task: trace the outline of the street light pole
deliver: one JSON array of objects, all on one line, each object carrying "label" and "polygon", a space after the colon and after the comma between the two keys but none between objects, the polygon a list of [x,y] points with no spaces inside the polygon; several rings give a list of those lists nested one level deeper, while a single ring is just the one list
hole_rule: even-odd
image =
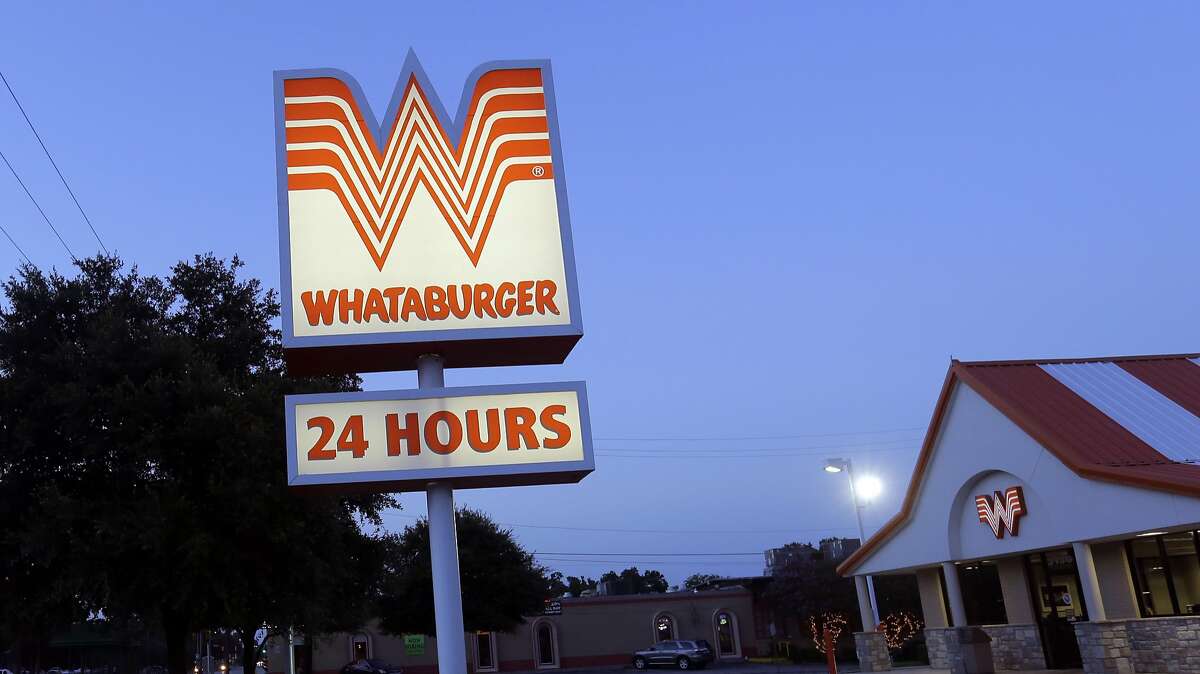
[{"label": "street light pole", "polygon": [[[845,471],[849,482],[850,493],[855,512],[857,525],[860,538],[860,546],[866,543],[865,529],[863,523],[862,511],[865,506],[859,502],[853,472],[852,461],[848,459],[828,459],[826,467],[827,472],[838,472]],[[868,591],[870,604],[874,620],[879,622],[880,618],[872,575],[866,575],[865,580]],[[874,625],[863,625],[864,631],[874,629]]]}]

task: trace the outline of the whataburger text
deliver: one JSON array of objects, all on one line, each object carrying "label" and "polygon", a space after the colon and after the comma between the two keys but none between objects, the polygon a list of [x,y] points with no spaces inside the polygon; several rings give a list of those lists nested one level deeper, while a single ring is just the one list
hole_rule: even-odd
[{"label": "whataburger text", "polygon": [[538,482],[578,481],[572,474],[591,470],[592,462],[588,430],[585,391],[582,383],[532,384],[493,387],[289,396],[287,400],[289,441],[289,481],[296,486],[363,480],[409,481],[432,470],[444,479],[493,477],[486,487],[505,484],[503,476],[522,471],[519,483],[529,483],[531,471],[548,474]]},{"label": "whataburger text", "polygon": [[303,291],[300,295],[306,321],[310,326],[358,323],[394,323],[416,321],[438,321],[452,318],[463,319],[468,317],[500,319],[513,316],[560,315],[557,284],[548,278],[513,282],[436,285],[417,287],[394,286],[383,288],[349,288]]}]

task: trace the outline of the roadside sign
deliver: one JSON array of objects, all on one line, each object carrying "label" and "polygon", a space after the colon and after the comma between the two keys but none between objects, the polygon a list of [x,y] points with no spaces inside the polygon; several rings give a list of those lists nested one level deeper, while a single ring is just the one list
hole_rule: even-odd
[{"label": "roadside sign", "polygon": [[403,639],[404,647],[406,656],[422,656],[425,652],[425,635],[417,634],[404,634]]},{"label": "roadside sign", "polygon": [[288,477],[290,486],[344,485],[352,488],[379,491],[422,489],[430,482],[446,482],[457,488],[487,487],[578,482],[595,468],[584,382],[553,383],[297,395],[285,397],[288,454]]},{"label": "roadside sign", "polygon": [[544,601],[543,615],[549,616],[560,615],[562,614],[562,604],[560,600],[556,599],[552,599]]},{"label": "roadside sign", "polygon": [[561,363],[583,334],[552,78],[548,61],[504,61],[482,64],[467,79],[456,116],[451,119],[414,56],[408,56],[386,112],[378,122],[357,82],[347,73],[330,69],[282,71],[275,74],[276,144],[279,215],[283,343],[290,372],[304,374],[414,369],[416,357],[430,352],[443,356],[448,367]]}]

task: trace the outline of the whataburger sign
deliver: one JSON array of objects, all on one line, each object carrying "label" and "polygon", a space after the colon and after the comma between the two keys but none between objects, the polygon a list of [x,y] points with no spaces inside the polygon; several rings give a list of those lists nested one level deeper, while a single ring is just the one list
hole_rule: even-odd
[{"label": "whataburger sign", "polygon": [[[278,71],[274,78],[284,350],[293,375],[414,369],[421,355],[436,354],[450,367],[560,363],[582,335],[582,329],[550,67],[547,61],[504,61],[482,65],[468,77],[457,115],[451,120],[412,53],[408,56],[385,116],[376,121],[357,82],[339,70]],[[550,384],[287,396],[288,479],[292,486],[380,490],[417,489],[432,481],[474,487],[577,481],[594,469],[585,390],[581,382]]]},{"label": "whataburger sign", "polygon": [[494,62],[479,67],[468,77],[457,114],[450,118],[413,55],[409,56],[383,119],[377,122],[354,78],[336,69],[276,72],[275,88],[283,337],[289,368],[298,373],[411,369],[415,356],[438,352],[456,367],[562,362],[582,333],[551,70],[547,61]]},{"label": "whataburger sign", "polygon": [[457,117],[451,121],[411,52],[383,120],[376,123],[355,80],[335,70],[285,71],[274,75],[284,353],[290,373],[311,374],[418,369],[417,390],[296,395],[285,398],[289,486],[336,490],[426,490],[438,651],[443,674],[467,674],[462,614],[453,489],[577,482],[594,469],[585,385],[581,382],[445,388],[442,368],[563,362],[582,332],[549,62],[500,62],[483,65],[468,78]]}]

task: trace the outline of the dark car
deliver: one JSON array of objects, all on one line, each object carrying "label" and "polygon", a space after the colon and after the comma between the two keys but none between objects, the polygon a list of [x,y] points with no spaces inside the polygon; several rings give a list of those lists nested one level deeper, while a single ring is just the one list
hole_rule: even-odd
[{"label": "dark car", "polygon": [[403,668],[397,665],[393,665],[377,659],[364,659],[349,663],[341,669],[341,674],[403,674]]},{"label": "dark car", "polygon": [[656,644],[647,649],[636,652],[633,658],[633,664],[635,668],[641,670],[651,666],[671,666],[683,670],[695,668],[703,668],[713,661],[713,654],[708,642],[704,640],[696,641],[664,641]]}]

